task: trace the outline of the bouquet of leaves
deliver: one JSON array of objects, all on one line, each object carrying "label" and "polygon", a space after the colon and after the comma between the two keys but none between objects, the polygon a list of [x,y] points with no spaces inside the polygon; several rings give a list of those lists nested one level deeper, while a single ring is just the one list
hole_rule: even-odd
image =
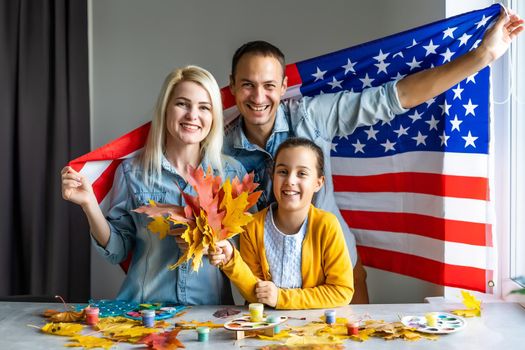
[{"label": "bouquet of leaves", "polygon": [[174,269],[184,262],[193,259],[192,264],[193,271],[197,271],[201,264],[205,248],[214,252],[216,242],[233,237],[241,232],[244,226],[253,219],[248,209],[255,205],[262,192],[261,191],[253,192],[259,184],[253,182],[254,177],[253,173],[245,175],[241,182],[236,176],[233,180],[228,179],[223,183],[220,176],[214,176],[210,166],[205,174],[201,167],[195,168],[188,166],[188,183],[194,188],[197,195],[193,196],[183,192],[179,187],[181,193],[186,203],[185,207],[174,205],[156,203],[150,199],[150,205],[139,207],[134,211],[146,214],[153,219],[148,225],[150,232],[159,234],[160,239],[164,239],[167,235],[172,234],[172,224],[186,226],[185,232],[180,237],[188,243],[189,247],[176,263],[168,268]]}]

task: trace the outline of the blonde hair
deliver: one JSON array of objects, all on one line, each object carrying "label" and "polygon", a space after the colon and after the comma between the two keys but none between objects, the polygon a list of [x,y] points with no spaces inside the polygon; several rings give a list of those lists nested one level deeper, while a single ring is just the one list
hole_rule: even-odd
[{"label": "blonde hair", "polygon": [[201,157],[205,157],[214,169],[218,170],[221,175],[223,171],[222,166],[222,157],[221,153],[223,142],[223,124],[222,103],[220,90],[216,81],[212,74],[201,67],[190,65],[173,71],[166,77],[158,97],[154,113],[146,143],[140,161],[144,174],[144,180],[149,187],[155,182],[160,181],[162,156],[164,154],[166,145],[166,108],[171,96],[172,92],[177,84],[184,81],[194,82],[204,88],[208,93],[211,100],[212,124],[209,133],[201,143],[200,148]]}]

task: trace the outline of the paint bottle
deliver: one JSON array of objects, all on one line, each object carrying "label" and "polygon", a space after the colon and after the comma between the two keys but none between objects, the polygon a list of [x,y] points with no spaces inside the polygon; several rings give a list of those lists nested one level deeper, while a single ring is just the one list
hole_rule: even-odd
[{"label": "paint bottle", "polygon": [[251,322],[260,322],[263,320],[263,316],[264,306],[262,303],[250,303],[249,306],[250,318]]},{"label": "paint bottle", "polygon": [[[267,317],[267,323],[276,323],[280,321],[280,317],[279,316],[271,315]],[[280,332],[280,328],[279,325],[275,325],[273,329],[274,334],[278,334]]]},{"label": "paint bottle", "polygon": [[347,330],[347,335],[358,335],[359,331],[359,323],[357,322],[350,322],[346,324]]},{"label": "paint bottle", "polygon": [[427,321],[427,326],[431,327],[435,327],[437,324],[437,318],[435,314],[436,313],[427,313],[426,315],[425,313],[426,323]]},{"label": "paint bottle", "polygon": [[208,327],[198,327],[196,328],[198,335],[198,341],[201,342],[207,342],[209,339],[210,328]]},{"label": "paint bottle", "polygon": [[331,325],[335,323],[335,310],[326,310],[325,313],[325,322],[329,325]]},{"label": "paint bottle", "polygon": [[148,328],[152,328],[154,327],[155,315],[155,310],[151,310],[147,309],[145,310],[141,310],[142,322],[144,326]]},{"label": "paint bottle", "polygon": [[99,308],[93,307],[88,306],[85,310],[86,320],[86,324],[90,325],[94,325],[98,323],[99,319]]}]

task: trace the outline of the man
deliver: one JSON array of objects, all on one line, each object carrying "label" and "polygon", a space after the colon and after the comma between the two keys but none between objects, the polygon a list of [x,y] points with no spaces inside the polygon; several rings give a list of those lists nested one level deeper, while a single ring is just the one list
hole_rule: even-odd
[{"label": "man", "polygon": [[289,137],[296,136],[309,138],[322,148],[325,156],[325,168],[326,184],[313,200],[315,206],[333,213],[338,217],[344,232],[354,268],[354,280],[355,292],[352,303],[369,303],[366,282],[366,273],[357,255],[355,239],[336,205],[331,174],[330,151],[332,138],[350,134],[359,126],[374,124],[383,118],[389,120],[445,91],[486,66],[502,55],[508,48],[512,40],[523,31],[523,20],[515,14],[508,15],[503,11],[493,28],[488,29],[482,42],[476,49],[444,65],[415,73],[397,81],[389,82],[381,86],[366,89],[360,93],[342,92],[302,98],[297,100],[280,100],[287,88],[284,55],[278,48],[264,41],[249,42],[240,47],[233,56],[230,87],[241,116],[225,134],[224,152],[242,162],[248,172],[255,171],[255,181],[260,183],[265,192],[258,203],[260,209],[270,204],[272,195],[269,173],[275,152],[280,144]]}]

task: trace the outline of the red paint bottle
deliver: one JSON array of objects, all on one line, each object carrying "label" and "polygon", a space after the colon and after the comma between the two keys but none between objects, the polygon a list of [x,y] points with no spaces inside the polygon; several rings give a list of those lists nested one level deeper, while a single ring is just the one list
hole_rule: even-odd
[{"label": "red paint bottle", "polygon": [[99,319],[99,308],[93,307],[87,307],[86,309],[85,307],[86,323],[89,325],[94,325],[98,323]]}]

